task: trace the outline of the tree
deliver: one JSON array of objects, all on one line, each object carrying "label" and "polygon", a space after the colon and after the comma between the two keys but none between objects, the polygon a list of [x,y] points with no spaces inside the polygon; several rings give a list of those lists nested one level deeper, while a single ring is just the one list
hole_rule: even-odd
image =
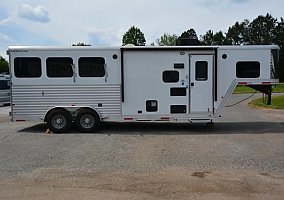
[{"label": "tree", "polygon": [[212,30],[208,30],[210,31],[207,31],[205,35],[201,35],[201,43],[205,45],[221,45],[228,44],[228,42],[222,31],[216,32],[214,35]]},{"label": "tree", "polygon": [[279,58],[279,64],[278,69],[276,69],[279,74],[279,78],[283,83],[284,79],[284,22],[283,18],[281,18],[279,23],[278,21],[276,26],[275,33],[275,44],[276,44],[280,47]]},{"label": "tree", "polygon": [[195,39],[198,39],[197,35],[195,30],[191,28],[191,29],[188,30],[183,32],[179,38]]},{"label": "tree", "polygon": [[0,73],[6,73],[4,72],[8,73],[9,71],[9,65],[7,61],[5,60],[6,59],[1,56],[0,57]]},{"label": "tree", "polygon": [[226,43],[228,44],[235,45],[248,44],[250,43],[249,34],[250,30],[249,25],[250,24],[249,20],[246,19],[242,22],[241,23],[237,22],[231,27],[229,27],[228,31],[226,34]]},{"label": "tree", "polygon": [[146,40],[143,32],[138,28],[134,26],[131,26],[128,31],[123,35],[122,44],[123,45],[132,44],[136,46],[145,46],[146,42]]},{"label": "tree", "polygon": [[213,42],[214,40],[213,44],[218,45],[223,45],[225,40],[225,38],[222,31],[218,31],[220,32],[215,33],[213,37]]},{"label": "tree", "polygon": [[272,15],[267,13],[267,15],[265,16],[260,15],[249,24],[249,30],[250,28],[249,34],[249,38],[251,43],[254,44],[259,44],[257,45],[264,44],[262,45],[272,44],[275,42],[276,32],[277,19],[273,18]]},{"label": "tree", "polygon": [[175,46],[177,38],[178,38],[177,35],[173,34],[171,35],[167,33],[163,33],[165,34],[161,36],[160,39],[157,39],[156,42],[158,45],[159,46]]},{"label": "tree", "polygon": [[74,44],[71,45],[73,46],[92,46],[89,44],[87,44],[79,42],[80,43]]},{"label": "tree", "polygon": [[275,35],[275,42],[273,43],[278,44],[279,47],[283,50],[284,50],[284,22],[283,18],[280,18],[280,22],[277,22],[276,28],[275,31],[276,32]]},{"label": "tree", "polygon": [[205,35],[201,35],[200,37],[201,39],[201,43],[205,45],[212,45],[214,40],[214,37],[213,32],[214,31],[210,30],[206,32]]}]

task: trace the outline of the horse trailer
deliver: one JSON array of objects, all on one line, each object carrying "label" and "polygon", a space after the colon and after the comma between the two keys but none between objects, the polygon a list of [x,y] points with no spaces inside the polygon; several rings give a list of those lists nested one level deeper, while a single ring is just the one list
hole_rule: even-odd
[{"label": "horse trailer", "polygon": [[68,132],[74,122],[80,132],[94,132],[102,122],[211,122],[215,118],[220,117],[221,112],[237,85],[247,85],[271,95],[271,86],[278,83],[275,71],[278,61],[279,47],[274,45],[260,45],[248,46],[190,46],[154,47],[146,46],[142,47],[134,46],[110,47],[40,47],[18,46],[9,47],[7,52],[9,56],[11,83],[11,121],[25,121],[46,122],[50,130],[54,132]]}]

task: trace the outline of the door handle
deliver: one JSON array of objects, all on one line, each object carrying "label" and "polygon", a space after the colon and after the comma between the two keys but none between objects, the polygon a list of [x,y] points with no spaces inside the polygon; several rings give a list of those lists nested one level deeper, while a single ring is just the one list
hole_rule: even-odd
[{"label": "door handle", "polygon": [[194,82],[190,82],[192,83],[189,85],[193,87],[194,86]]}]

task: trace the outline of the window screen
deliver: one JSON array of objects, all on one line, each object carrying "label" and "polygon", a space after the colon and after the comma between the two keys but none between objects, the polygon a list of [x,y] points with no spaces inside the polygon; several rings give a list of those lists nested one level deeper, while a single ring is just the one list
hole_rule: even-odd
[{"label": "window screen", "polygon": [[16,77],[21,78],[35,78],[40,77],[42,73],[41,66],[41,60],[40,58],[32,57],[18,57],[14,59],[14,72]]},{"label": "window screen", "polygon": [[163,74],[163,82],[168,83],[175,83],[179,81],[179,72],[177,71],[173,71],[174,70],[170,71],[164,71]]},{"label": "window screen", "polygon": [[197,61],[195,67],[195,73],[196,81],[206,81],[208,78],[208,62],[206,61]]},{"label": "window screen", "polygon": [[47,58],[46,62],[47,72],[47,76],[50,77],[72,77],[73,75],[73,71],[72,67],[73,63],[73,59],[69,57],[49,57],[51,58]]},{"label": "window screen", "polygon": [[79,76],[82,77],[104,77],[105,75],[105,59],[101,57],[83,57],[79,58]]},{"label": "window screen", "polygon": [[236,67],[236,74],[237,78],[258,78],[260,75],[260,63],[256,61],[240,61],[242,62],[237,62]]}]

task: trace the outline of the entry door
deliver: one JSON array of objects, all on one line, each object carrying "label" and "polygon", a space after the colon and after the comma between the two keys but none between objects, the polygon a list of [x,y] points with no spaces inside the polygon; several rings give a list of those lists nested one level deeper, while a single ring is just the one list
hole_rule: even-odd
[{"label": "entry door", "polygon": [[213,109],[213,60],[214,56],[212,55],[190,55],[190,99],[190,113],[212,113]]}]

